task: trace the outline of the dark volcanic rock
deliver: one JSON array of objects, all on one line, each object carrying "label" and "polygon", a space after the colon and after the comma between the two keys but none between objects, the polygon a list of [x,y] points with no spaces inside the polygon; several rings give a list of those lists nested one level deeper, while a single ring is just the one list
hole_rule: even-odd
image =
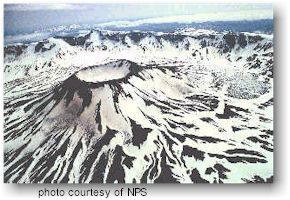
[{"label": "dark volcanic rock", "polygon": [[11,45],[4,47],[4,56],[11,55],[18,56],[22,54],[27,47],[27,45],[23,44],[19,45]]},{"label": "dark volcanic rock", "polygon": [[48,45],[48,47],[45,46],[45,44],[49,44],[49,41],[47,40],[43,40],[45,41],[38,42],[38,43],[35,47],[35,53],[40,52],[44,52],[50,50],[54,47],[55,47],[55,44]]},{"label": "dark volcanic rock", "polygon": [[240,34],[239,34],[238,38],[238,42],[239,46],[243,48],[247,45],[247,41],[246,36],[242,33]]}]

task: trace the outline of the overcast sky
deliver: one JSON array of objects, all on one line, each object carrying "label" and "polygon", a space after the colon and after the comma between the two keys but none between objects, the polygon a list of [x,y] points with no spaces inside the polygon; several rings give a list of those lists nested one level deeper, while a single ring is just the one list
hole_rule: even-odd
[{"label": "overcast sky", "polygon": [[[75,24],[86,24],[124,20],[135,20],[139,19],[161,17],[183,15],[193,15],[203,13],[203,14],[210,13],[214,21],[214,13],[236,13],[246,11],[251,14],[251,17],[260,16],[262,12],[266,18],[271,18],[272,14],[272,6],[268,4],[254,4],[250,5],[244,4],[6,4],[4,7],[4,15],[5,35],[10,34],[14,34],[24,32],[31,32],[53,26]],[[230,21],[230,14],[229,16],[228,15]]]}]

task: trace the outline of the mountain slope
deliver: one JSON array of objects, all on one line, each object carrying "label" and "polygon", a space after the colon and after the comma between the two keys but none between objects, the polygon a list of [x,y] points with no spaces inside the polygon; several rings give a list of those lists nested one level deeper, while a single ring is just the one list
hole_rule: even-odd
[{"label": "mountain slope", "polygon": [[273,49],[272,39],[262,35],[241,33],[206,33],[189,30],[175,33],[164,33],[92,31],[88,35],[54,38],[32,44],[5,46],[5,114],[5,141],[4,176],[5,182],[14,183],[91,183],[102,182],[150,183],[154,182],[213,183],[271,182],[273,174]]}]

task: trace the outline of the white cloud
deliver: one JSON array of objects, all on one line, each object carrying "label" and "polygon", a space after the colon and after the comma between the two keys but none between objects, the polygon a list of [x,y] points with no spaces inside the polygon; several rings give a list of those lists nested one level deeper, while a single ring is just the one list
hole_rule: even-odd
[{"label": "white cloud", "polygon": [[4,8],[5,11],[27,11],[46,10],[80,10],[89,8],[86,6],[88,5],[74,4],[6,4]]},{"label": "white cloud", "polygon": [[245,10],[237,12],[237,11],[220,12],[204,13],[200,13],[192,15],[182,15],[165,17],[151,18],[139,20],[131,21],[116,21],[105,23],[99,24],[99,26],[104,27],[112,26],[125,27],[131,27],[138,26],[144,24],[148,24],[171,23],[189,23],[196,22],[219,21],[230,21],[249,20],[272,19],[273,19],[273,14],[272,10],[266,9],[262,10]]}]

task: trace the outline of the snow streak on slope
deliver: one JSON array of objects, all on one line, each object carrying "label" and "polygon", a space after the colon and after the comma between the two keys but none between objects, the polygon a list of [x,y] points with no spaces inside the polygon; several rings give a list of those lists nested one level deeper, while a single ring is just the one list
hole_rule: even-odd
[{"label": "snow streak on slope", "polygon": [[5,113],[5,164],[4,182],[13,183],[88,183],[105,182],[147,183],[168,182],[191,183],[226,183],[271,182],[273,178],[273,45],[272,38],[257,34],[241,33],[223,33],[189,30],[172,33],[93,31],[85,35],[50,38],[35,43],[10,45],[5,47],[5,89],[4,93]]}]

